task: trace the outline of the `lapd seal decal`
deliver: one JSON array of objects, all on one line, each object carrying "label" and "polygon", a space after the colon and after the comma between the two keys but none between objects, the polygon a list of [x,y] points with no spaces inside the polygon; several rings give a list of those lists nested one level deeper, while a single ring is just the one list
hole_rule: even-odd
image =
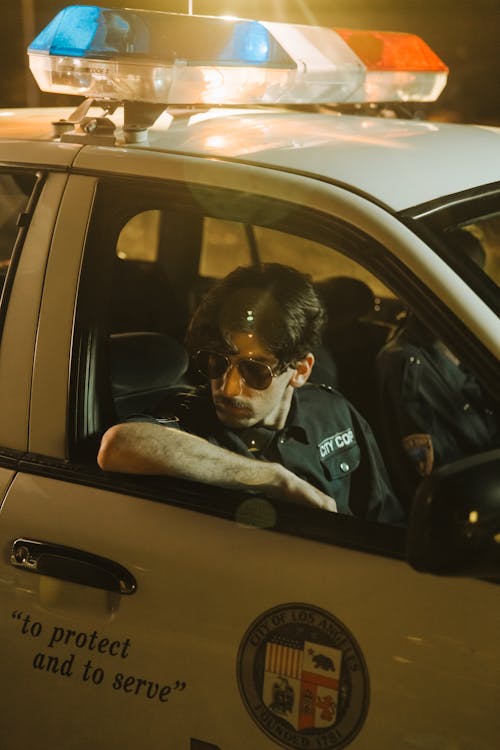
[{"label": "lapd seal decal", "polygon": [[315,606],[290,602],[263,613],[249,628],[242,639],[238,654],[238,684],[245,706],[254,720],[265,733],[283,747],[305,750],[336,750],[349,744],[361,729],[367,713],[369,698],[369,683],[366,665],[359,647],[349,630],[331,614]]}]

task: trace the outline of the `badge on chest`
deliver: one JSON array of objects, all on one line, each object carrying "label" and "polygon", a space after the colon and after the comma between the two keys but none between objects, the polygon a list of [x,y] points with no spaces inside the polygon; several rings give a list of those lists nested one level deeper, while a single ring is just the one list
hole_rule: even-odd
[{"label": "badge on chest", "polygon": [[336,452],[352,445],[354,441],[354,434],[352,428],[347,429],[339,432],[334,435],[324,438],[318,445],[318,447],[321,459],[328,457]]}]

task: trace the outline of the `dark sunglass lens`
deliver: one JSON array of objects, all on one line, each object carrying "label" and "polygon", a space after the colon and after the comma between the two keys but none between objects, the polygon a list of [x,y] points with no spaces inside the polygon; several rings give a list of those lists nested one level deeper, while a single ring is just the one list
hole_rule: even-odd
[{"label": "dark sunglass lens", "polygon": [[199,351],[196,358],[197,367],[202,374],[209,379],[217,379],[222,376],[229,366],[229,361],[225,356],[215,352],[203,351]]},{"label": "dark sunglass lens", "polygon": [[272,372],[269,366],[264,363],[250,360],[242,360],[238,363],[238,367],[242,376],[249,387],[258,390],[264,390],[269,387],[272,381]]}]

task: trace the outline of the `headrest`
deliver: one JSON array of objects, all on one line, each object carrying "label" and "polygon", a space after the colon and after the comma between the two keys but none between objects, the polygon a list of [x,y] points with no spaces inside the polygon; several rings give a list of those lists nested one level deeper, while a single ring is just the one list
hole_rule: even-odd
[{"label": "headrest", "polygon": [[178,382],[187,370],[189,359],[187,352],[175,339],[165,334],[153,332],[113,333],[110,338],[111,381],[116,410],[120,416],[152,408],[161,398],[167,388]]},{"label": "headrest", "polygon": [[329,326],[334,327],[345,325],[366,316],[373,312],[375,299],[372,291],[367,284],[360,280],[352,277],[339,276],[325,279],[316,284],[316,288],[324,304],[328,317]]}]

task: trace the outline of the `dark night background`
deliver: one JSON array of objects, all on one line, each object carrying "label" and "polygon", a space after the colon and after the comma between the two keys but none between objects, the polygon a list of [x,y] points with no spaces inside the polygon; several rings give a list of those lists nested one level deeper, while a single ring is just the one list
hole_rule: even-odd
[{"label": "dark night background", "polygon": [[[450,68],[448,84],[437,103],[428,107],[430,116],[440,119],[500,125],[500,0],[414,0],[264,0],[192,0],[194,14],[227,15],[288,22],[412,32],[421,35]],[[70,99],[54,95],[40,94],[27,68],[26,46],[60,9],[71,4],[99,4],[105,7],[131,7],[178,12],[188,12],[188,0],[110,0],[106,2],[66,2],[62,0],[0,0],[2,11],[0,58],[3,73],[0,79],[0,107],[49,105],[71,103]]]}]

